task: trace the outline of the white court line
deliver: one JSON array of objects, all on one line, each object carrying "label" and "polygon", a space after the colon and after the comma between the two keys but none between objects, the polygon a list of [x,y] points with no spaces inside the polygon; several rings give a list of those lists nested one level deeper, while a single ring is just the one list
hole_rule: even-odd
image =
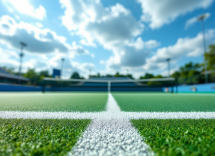
[{"label": "white court line", "polygon": [[101,119],[99,118],[107,119],[111,117],[116,119],[215,119],[215,112],[121,112],[117,113],[105,112],[89,113],[91,112],[37,112],[31,111],[33,112],[9,111],[0,111],[0,118],[7,119]]},{"label": "white court line", "polygon": [[76,144],[69,155],[80,156],[80,155],[87,156],[95,155],[102,156],[111,156],[115,155],[119,156],[120,155],[124,156],[128,155],[131,156],[135,155],[139,156],[144,155],[153,155],[153,153],[149,151],[149,146],[145,143],[143,141],[140,135],[136,129],[131,124],[129,119],[117,118],[121,116],[121,111],[110,92],[108,96],[107,108],[107,112],[102,114],[102,115],[92,121],[90,125],[86,130],[83,135],[80,139]]},{"label": "white court line", "polygon": [[94,113],[88,112],[35,112],[5,111],[0,111],[0,118],[9,119],[15,118],[24,119],[93,119],[90,125],[84,133],[83,136],[77,143],[72,150],[74,153],[74,155],[154,155],[146,149],[149,149],[148,145],[144,143],[142,139],[135,128],[131,124],[129,120],[132,119],[215,119],[215,112],[122,112],[111,94],[109,95],[106,112],[98,112]]}]

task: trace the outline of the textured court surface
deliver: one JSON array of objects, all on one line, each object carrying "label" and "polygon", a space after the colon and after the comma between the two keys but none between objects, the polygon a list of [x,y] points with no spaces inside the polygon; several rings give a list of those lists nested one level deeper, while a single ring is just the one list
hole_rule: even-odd
[{"label": "textured court surface", "polygon": [[132,120],[133,125],[137,128],[141,135],[145,138],[145,142],[150,145],[153,151],[159,155],[206,155],[210,156],[215,155],[215,119],[201,119],[197,120],[191,119],[168,119],[164,120],[156,119],[146,120],[142,119],[140,120]]},{"label": "textured court surface", "polygon": [[[23,94],[11,94],[14,99],[10,99],[10,94],[4,94],[5,96],[0,95],[5,101],[0,103],[4,108],[8,107],[6,102],[13,100],[17,102],[11,102],[10,106],[16,107],[12,109],[4,109],[0,111],[0,118],[8,120],[9,119],[37,119],[49,120],[55,119],[72,120],[77,119],[78,122],[81,119],[91,119],[90,125],[81,129],[77,135],[74,134],[78,133],[71,130],[68,136],[68,126],[66,129],[58,127],[57,132],[54,131],[53,136],[57,140],[46,138],[46,142],[59,142],[57,135],[58,132],[65,132],[63,137],[69,137],[73,135],[80,138],[74,137],[72,146],[69,146],[71,151],[68,151],[68,147],[62,144],[57,147],[69,155],[138,155],[154,155],[154,153],[161,155],[166,155],[170,150],[170,155],[196,154],[195,152],[202,154],[206,148],[208,150],[213,154],[214,154],[210,147],[212,145],[213,137],[209,138],[208,137],[214,134],[213,122],[215,121],[215,113],[213,103],[205,97],[211,97],[208,99],[213,99],[215,95],[191,95],[187,94],[177,96],[184,97],[193,97],[192,99],[199,97],[203,97],[206,102],[212,109],[208,111],[202,107],[200,103],[197,105],[198,109],[195,109],[193,100],[185,100],[181,103],[190,103],[189,109],[183,112],[184,108],[178,111],[162,110],[166,110],[162,108],[169,108],[170,102],[177,103],[178,98],[174,97],[177,95],[165,94],[137,94],[135,98],[133,93],[128,94],[124,93],[122,94],[116,93],[111,94],[103,93],[62,93],[56,93],[52,94],[28,94],[24,96]],[[138,96],[140,100],[136,100],[137,105],[144,105],[149,106],[147,98],[154,99],[164,97],[163,102],[157,101],[161,103],[157,109],[161,111],[141,111],[141,109],[137,112],[134,108],[128,106],[128,102],[135,106],[135,99],[138,99]],[[88,106],[90,110],[94,100],[97,105],[102,105],[104,108],[96,111],[87,110]],[[124,102],[129,108],[129,111],[123,110],[122,103],[118,102],[120,96],[121,99],[123,94],[126,100]],[[182,126],[177,123],[178,119],[189,120],[194,124]],[[40,101],[44,104],[47,110],[43,109],[38,111],[38,106],[34,103]],[[79,101],[80,105],[78,111],[74,111],[75,101]],[[37,147],[36,143],[31,148],[38,148],[40,151],[43,146],[39,141]],[[43,128],[33,131],[37,134],[43,134]],[[66,106],[62,103],[62,97],[68,99],[65,100]],[[17,136],[13,143],[16,144],[20,138]],[[15,122],[12,126],[12,130],[17,128]],[[27,108],[29,103],[35,109]],[[11,129],[6,135],[13,135]],[[17,145],[25,147],[25,145],[19,143],[19,140]],[[54,125],[49,128],[52,129],[57,129]],[[53,151],[57,148],[48,147]],[[194,111],[187,111],[193,107]],[[79,129],[74,123],[71,127],[76,127]],[[208,123],[209,119],[211,123],[205,125],[205,122]],[[183,142],[178,143],[177,140],[182,140]],[[83,106],[87,111],[82,111]],[[55,103],[52,109],[52,103],[56,102]],[[199,143],[204,143],[200,147]],[[29,96],[27,100],[24,97]],[[168,123],[170,118],[172,122]],[[38,105],[43,108],[42,104]],[[53,96],[55,100],[51,100]],[[86,101],[86,109],[84,106]],[[154,105],[152,109],[156,109]],[[85,120],[89,123],[90,120]],[[62,105],[64,109],[60,108]],[[105,104],[101,103],[105,101]],[[87,99],[92,99],[91,101]]]},{"label": "textured court surface", "polygon": [[104,111],[107,102],[108,94],[106,93],[52,93],[48,93],[44,94],[40,93],[1,93],[0,96],[0,111],[36,111],[57,112],[93,112]]},{"label": "textured court surface", "polygon": [[124,93],[113,93],[113,95],[118,104],[122,111],[131,112],[214,112],[215,110],[215,94],[171,94],[159,93],[161,94],[155,93]]},{"label": "textured court surface", "polygon": [[72,150],[71,149],[75,144],[82,133],[90,123],[90,120],[71,120],[65,119],[61,120],[51,119],[45,119],[41,120],[37,119],[0,119],[0,156],[21,155],[19,156],[26,155],[30,155],[34,156],[38,155],[65,155]]}]

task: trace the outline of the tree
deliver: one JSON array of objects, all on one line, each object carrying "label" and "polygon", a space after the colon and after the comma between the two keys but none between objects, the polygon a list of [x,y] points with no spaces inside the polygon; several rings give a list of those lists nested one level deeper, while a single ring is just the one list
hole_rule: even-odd
[{"label": "tree", "polygon": [[34,85],[38,84],[36,83],[40,81],[40,75],[34,70],[36,69],[31,69],[29,68],[25,74],[23,76],[30,79],[30,83]]},{"label": "tree", "polygon": [[170,76],[174,78],[179,78],[180,74],[180,72],[178,71],[176,71]]},{"label": "tree", "polygon": [[197,63],[198,64],[195,64],[191,62],[188,63],[184,65],[185,66],[180,67],[179,71],[174,72],[171,76],[172,77],[177,78],[179,83],[182,84],[190,84],[203,83],[204,81],[204,77],[205,76],[201,75],[201,71],[202,65]]},{"label": "tree", "polygon": [[98,74],[97,72],[97,77],[101,77],[99,72]]},{"label": "tree", "polygon": [[100,73],[97,73],[97,75],[90,75],[90,77],[101,77]]},{"label": "tree", "polygon": [[132,75],[131,74],[127,74],[127,78],[128,77],[132,79],[134,79]]},{"label": "tree", "polygon": [[38,85],[42,85],[42,82],[45,77],[52,77],[52,76],[48,74],[50,73],[46,70],[42,71],[40,71],[39,74],[40,79],[39,80],[37,83]]},{"label": "tree", "polygon": [[[207,65],[207,69],[210,71],[214,71],[215,69],[215,45],[210,45],[209,48],[209,52],[206,52],[204,56],[205,61],[206,59]],[[215,75],[215,72],[211,72],[212,75]]]},{"label": "tree", "polygon": [[115,77],[121,77],[121,76],[118,71],[114,76]]},{"label": "tree", "polygon": [[140,79],[149,79],[154,77],[154,75],[149,73],[146,73],[145,76],[141,76]]},{"label": "tree", "polygon": [[81,79],[81,78],[78,72],[73,72],[72,76],[71,74],[71,79]]},{"label": "tree", "polygon": [[[165,83],[164,82],[156,81],[151,81],[147,82],[147,85],[150,86],[161,86]],[[158,75],[152,78],[153,79],[160,78],[164,78],[160,75]]]},{"label": "tree", "polygon": [[109,74],[107,74],[106,77],[113,77],[113,75]]},{"label": "tree", "polygon": [[45,70],[46,71],[42,71],[38,74],[41,76],[48,77],[50,77],[49,72]]}]

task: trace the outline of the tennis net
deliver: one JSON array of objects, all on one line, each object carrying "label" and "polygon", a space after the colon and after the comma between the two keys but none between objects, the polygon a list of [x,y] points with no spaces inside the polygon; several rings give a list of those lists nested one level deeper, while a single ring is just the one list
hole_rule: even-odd
[{"label": "tennis net", "polygon": [[99,91],[108,92],[120,91],[118,92],[127,91],[134,91],[155,92],[171,92],[173,93],[175,89],[173,89],[176,84],[175,79],[173,78],[167,78],[147,79],[142,79],[136,80],[125,77],[121,78],[112,77],[106,78],[108,77],[102,77],[100,78],[80,79],[66,79],[48,78],[44,78],[43,88],[43,92],[50,91],[59,91],[57,92],[64,91],[96,91],[101,92]]}]

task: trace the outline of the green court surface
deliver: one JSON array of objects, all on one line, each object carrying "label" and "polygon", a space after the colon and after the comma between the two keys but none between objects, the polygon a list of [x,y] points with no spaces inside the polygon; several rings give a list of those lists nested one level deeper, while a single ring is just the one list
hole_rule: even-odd
[{"label": "green court surface", "polygon": [[112,93],[113,96],[117,102],[122,111],[133,112],[210,112],[215,111],[215,94],[181,94],[151,93]]},{"label": "green court surface", "polygon": [[0,119],[0,155],[3,156],[14,155],[18,156],[27,155],[45,155],[66,155],[72,148],[75,144],[78,139],[86,128],[90,123],[90,120],[71,120],[63,119],[59,120],[51,119],[42,120],[36,119],[32,120],[28,119]]},{"label": "green court surface", "polygon": [[107,93],[44,93],[46,94],[38,93],[1,93],[0,96],[0,111],[40,111],[57,112],[61,111],[68,112],[93,112],[104,111],[106,106],[108,95]]},{"label": "green court surface", "polygon": [[156,153],[157,155],[162,156],[170,155],[179,156],[185,155],[186,156],[210,156],[215,155],[215,119],[201,119],[197,120],[193,119],[170,119],[166,120],[162,119],[156,119],[146,120],[142,119],[140,120],[131,120],[134,126],[136,127],[146,143],[150,146],[152,151]]}]

